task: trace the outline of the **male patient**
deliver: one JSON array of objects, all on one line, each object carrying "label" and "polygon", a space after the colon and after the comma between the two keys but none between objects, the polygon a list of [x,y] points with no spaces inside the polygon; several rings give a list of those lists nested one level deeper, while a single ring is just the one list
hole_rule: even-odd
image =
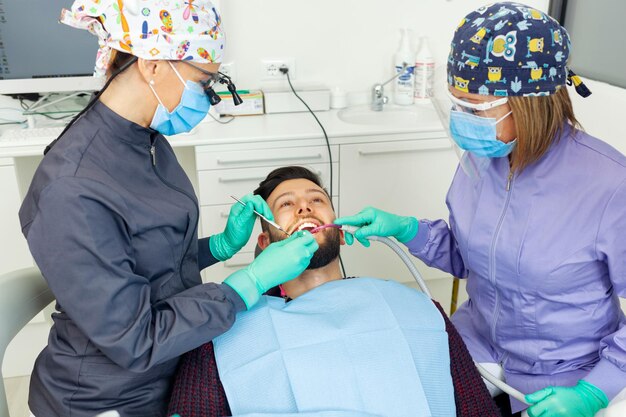
[{"label": "male patient", "polygon": [[[453,330],[432,303],[423,294],[394,282],[368,278],[342,280],[339,259],[339,247],[344,243],[342,231],[328,227],[315,234],[319,247],[306,271],[273,293],[283,297],[266,296],[251,310],[240,313],[231,331],[186,355],[181,362],[174,386],[169,411],[184,416],[202,416],[240,415],[252,413],[289,415],[307,412],[338,416],[483,416],[498,415],[465,350],[463,369],[453,364],[451,373],[447,331]],[[329,197],[317,176],[306,168],[293,166],[273,170],[254,192],[266,200],[278,224],[290,234],[333,222],[336,216]],[[282,232],[263,222],[257,245],[263,250],[272,242],[288,237]],[[455,392],[451,382],[456,373],[472,385],[458,386],[464,382],[454,379]],[[460,389],[467,394],[467,398],[458,396]]]}]

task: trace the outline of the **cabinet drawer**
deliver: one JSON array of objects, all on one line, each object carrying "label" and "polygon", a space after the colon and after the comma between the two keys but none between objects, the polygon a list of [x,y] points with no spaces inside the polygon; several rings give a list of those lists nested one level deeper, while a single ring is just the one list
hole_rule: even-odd
[{"label": "cabinet drawer", "polygon": [[13,158],[8,158],[0,157],[0,167],[5,166],[12,166],[14,165],[14,161]]},{"label": "cabinet drawer", "polygon": [[[206,206],[201,207],[201,237],[207,237],[222,232],[225,228],[228,217],[230,211],[231,205]],[[257,237],[261,232],[260,221],[256,221],[255,225],[249,241],[241,251],[244,252],[253,252],[257,242]]]},{"label": "cabinet drawer", "polygon": [[[229,197],[232,195],[240,197],[252,192],[267,175],[271,170],[285,165],[276,165],[276,166],[203,171],[198,172],[199,197],[200,205],[204,206],[209,205],[231,204],[234,201]],[[330,173],[330,169],[328,164],[309,164],[304,166],[310,169],[320,176],[325,185],[329,185]],[[333,163],[333,193],[338,194],[338,178],[339,168],[337,163]]]},{"label": "cabinet drawer", "polygon": [[418,140],[398,142],[372,143],[367,144],[351,145],[345,146],[346,149],[350,148],[351,155],[366,161],[370,158],[376,158],[378,159],[386,157],[403,156],[411,157],[410,154],[420,152],[452,149],[451,142],[447,139],[425,139],[423,140]]},{"label": "cabinet drawer", "polygon": [[244,252],[242,251],[235,255],[230,259],[224,262],[220,262],[207,268],[202,271],[202,278],[204,283],[211,282],[221,283],[223,280],[236,271],[245,267],[253,261],[254,257],[254,252]]},{"label": "cabinet drawer", "polygon": [[[214,152],[209,145],[205,147],[199,147],[196,151],[196,166],[198,171],[205,170],[228,169],[235,168],[269,166],[279,166],[324,163],[329,163],[328,149],[324,146],[284,148],[278,149],[259,149],[235,151]],[[333,157],[333,162],[338,162],[339,154],[338,146],[331,146],[331,150]]]}]

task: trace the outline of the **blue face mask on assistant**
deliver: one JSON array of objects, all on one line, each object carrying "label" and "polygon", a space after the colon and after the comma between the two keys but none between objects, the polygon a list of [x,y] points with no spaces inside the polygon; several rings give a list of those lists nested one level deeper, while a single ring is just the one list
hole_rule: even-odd
[{"label": "blue face mask on assistant", "polygon": [[211,106],[209,99],[200,83],[189,81],[184,81],[174,66],[170,63],[173,69],[180,80],[185,86],[180,102],[174,110],[170,112],[163,104],[151,84],[150,87],[159,102],[151,123],[150,127],[164,135],[174,135],[191,131],[196,126],[205,118]]},{"label": "blue face mask on assistant", "polygon": [[511,111],[499,119],[484,117],[458,110],[452,109],[450,113],[450,131],[452,138],[457,145],[462,149],[483,157],[493,158],[504,157],[511,153],[516,144],[516,140],[506,143],[497,139],[496,125],[511,114]]}]

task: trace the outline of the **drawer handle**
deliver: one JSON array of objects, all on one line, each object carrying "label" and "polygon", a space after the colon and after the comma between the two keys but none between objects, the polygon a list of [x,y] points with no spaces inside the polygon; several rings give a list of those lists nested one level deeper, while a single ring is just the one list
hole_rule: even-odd
[{"label": "drawer handle", "polygon": [[222,183],[243,182],[256,181],[260,181],[264,179],[266,177],[262,176],[250,176],[248,177],[240,177],[224,178],[220,177],[218,178],[218,182]]},{"label": "drawer handle", "polygon": [[285,156],[279,157],[257,158],[226,159],[217,159],[217,165],[226,165],[246,163],[272,162],[275,161],[298,160],[308,160],[321,159],[323,154],[319,153],[312,155],[307,155]]},{"label": "drawer handle", "polygon": [[224,212],[220,212],[220,217],[223,218],[227,218],[229,217],[229,213]]},{"label": "drawer handle", "polygon": [[439,141],[435,143],[425,144],[417,147],[406,149],[397,149],[374,151],[366,151],[360,150],[358,151],[359,155],[365,156],[369,156],[382,155],[403,153],[410,152],[418,152],[427,150],[446,149],[451,147],[450,143],[446,141]]}]

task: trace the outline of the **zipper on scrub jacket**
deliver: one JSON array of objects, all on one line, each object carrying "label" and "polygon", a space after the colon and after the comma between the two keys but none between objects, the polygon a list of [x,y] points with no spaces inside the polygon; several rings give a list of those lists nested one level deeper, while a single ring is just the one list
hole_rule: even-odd
[{"label": "zipper on scrub jacket", "polygon": [[511,182],[513,177],[513,172],[514,171],[510,170],[507,180],[506,189],[507,192],[510,191]]}]

